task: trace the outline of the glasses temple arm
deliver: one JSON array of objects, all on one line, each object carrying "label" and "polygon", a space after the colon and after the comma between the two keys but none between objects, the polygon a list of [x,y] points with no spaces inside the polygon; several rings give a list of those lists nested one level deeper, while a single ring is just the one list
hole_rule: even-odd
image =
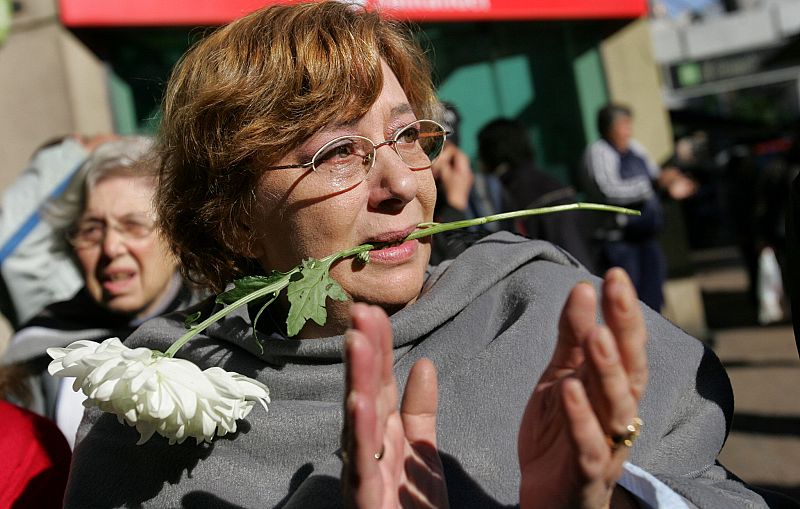
[{"label": "glasses temple arm", "polygon": [[283,165],[275,166],[269,166],[263,169],[268,170],[275,170],[288,169],[307,168],[312,166],[314,162],[309,162],[302,164]]}]

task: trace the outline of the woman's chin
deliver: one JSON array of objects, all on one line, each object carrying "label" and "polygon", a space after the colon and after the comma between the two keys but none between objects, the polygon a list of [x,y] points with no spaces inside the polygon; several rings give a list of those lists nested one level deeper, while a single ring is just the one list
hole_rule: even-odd
[{"label": "woman's chin", "polygon": [[384,266],[371,263],[361,269],[351,273],[341,282],[343,287],[355,302],[365,302],[383,307],[389,313],[401,309],[414,302],[418,297],[424,282],[425,267],[418,263],[401,266]]}]

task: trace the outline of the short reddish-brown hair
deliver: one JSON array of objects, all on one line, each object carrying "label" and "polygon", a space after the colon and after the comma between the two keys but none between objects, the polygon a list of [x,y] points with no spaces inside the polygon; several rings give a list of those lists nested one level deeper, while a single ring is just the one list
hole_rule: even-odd
[{"label": "short reddish-brown hair", "polygon": [[174,69],[164,98],[160,145],[162,159],[156,203],[160,225],[188,277],[219,292],[233,278],[262,271],[254,260],[245,257],[249,241],[247,219],[255,204],[255,186],[262,167],[274,163],[330,122],[353,120],[364,115],[377,98],[382,87],[381,59],[385,60],[396,75],[418,117],[423,118],[434,113],[435,101],[429,64],[422,50],[414,41],[406,27],[359,7],[336,1],[267,7],[224,26],[195,45]]}]

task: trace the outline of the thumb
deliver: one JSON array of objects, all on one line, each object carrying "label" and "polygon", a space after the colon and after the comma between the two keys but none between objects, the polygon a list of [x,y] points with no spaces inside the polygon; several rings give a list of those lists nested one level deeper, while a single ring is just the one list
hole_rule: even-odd
[{"label": "thumb", "polygon": [[416,362],[410,372],[401,404],[401,417],[407,440],[411,443],[424,442],[436,448],[436,418],[438,406],[438,392],[437,371],[432,361],[423,358]]}]

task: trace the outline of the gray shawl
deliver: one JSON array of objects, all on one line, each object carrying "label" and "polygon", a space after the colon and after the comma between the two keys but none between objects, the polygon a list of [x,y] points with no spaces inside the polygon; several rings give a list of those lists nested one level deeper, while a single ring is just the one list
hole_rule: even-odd
[{"label": "gray shawl", "polygon": [[[241,309],[217,324],[178,353],[202,367],[219,366],[260,380],[270,388],[273,400],[268,413],[256,406],[236,433],[197,447],[193,442],[170,446],[160,436],[136,447],[138,433],[96,410],[87,411],[78,436],[65,507],[339,507],[339,450],[343,391],[342,336],[302,341],[268,337],[262,352],[251,334],[249,311]],[[573,259],[547,242],[526,240],[507,233],[497,233],[472,246],[451,263],[434,268],[418,301],[392,316],[395,351],[395,371],[402,388],[412,363],[423,356],[432,359],[440,371],[439,443],[452,507],[501,508],[517,504],[519,479],[516,439],[523,409],[554,348],[558,317],[570,289],[580,280],[600,281],[580,268]],[[706,347],[645,307],[650,339],[648,348],[651,380],[639,412],[646,424],[630,460],[656,476],[698,507],[763,507],[763,501],[714,462],[726,436],[733,408],[730,384],[718,360]],[[130,337],[126,344],[164,350],[183,332],[183,314],[150,321]]]}]

